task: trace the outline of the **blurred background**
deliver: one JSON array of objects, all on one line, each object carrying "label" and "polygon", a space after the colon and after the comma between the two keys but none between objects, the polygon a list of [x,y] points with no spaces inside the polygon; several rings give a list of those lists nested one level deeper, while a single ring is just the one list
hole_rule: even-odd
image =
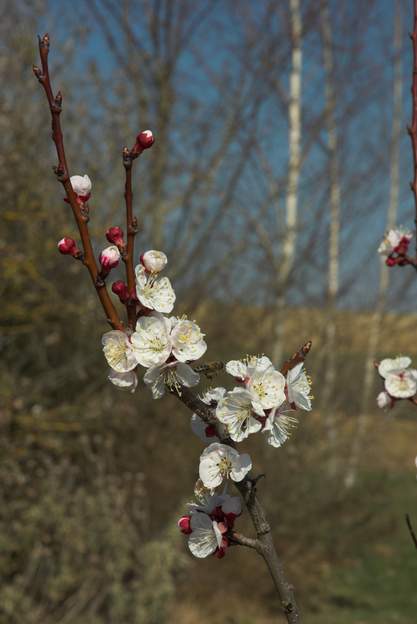
[{"label": "blurred background", "polygon": [[[405,128],[410,119],[412,1],[406,0],[82,0],[4,0],[0,4],[0,131],[1,135],[0,320],[0,622],[6,624],[143,624],[190,623],[267,624],[277,621],[277,601],[263,564],[251,550],[231,549],[224,560],[191,558],[175,523],[192,497],[201,445],[189,428],[190,415],[173,397],[154,402],[145,387],[130,396],[109,385],[99,339],[108,328],[84,268],[56,251],[56,242],[64,235],[77,237],[71,215],[51,170],[56,161],[44,94],[32,74],[31,65],[38,62],[36,33],[50,32],[53,87],[64,93],[63,125],[71,173],[87,174],[93,179],[90,226],[97,251],[105,245],[104,231],[113,224],[124,227],[122,146],[132,145],[139,130],[152,128],[157,141],[135,166],[135,209],[141,224],[136,254],[150,248],[166,250],[178,304],[175,311],[196,320],[208,338],[207,360],[236,358],[249,353],[266,353],[278,365],[306,340],[314,340],[307,368],[313,380],[314,411],[303,414],[298,428],[283,449],[272,449],[257,435],[243,445],[254,457],[256,471],[268,473],[259,487],[307,624],[414,624],[417,620],[417,557],[403,518],[408,511],[417,526],[416,413],[406,401],[389,414],[376,410],[375,397],[380,387],[371,362],[377,358],[405,353],[416,356],[415,333],[417,282],[412,270],[385,269],[375,251],[388,225],[413,223],[411,150]],[[238,526],[250,534],[251,528],[242,517]],[[227,383],[220,374],[214,384]]]}]

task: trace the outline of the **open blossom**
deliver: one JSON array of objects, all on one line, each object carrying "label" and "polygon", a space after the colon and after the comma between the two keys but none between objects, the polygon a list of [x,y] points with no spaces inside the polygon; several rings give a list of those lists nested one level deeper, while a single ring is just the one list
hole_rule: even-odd
[{"label": "open blossom", "polygon": [[288,439],[291,433],[291,429],[295,427],[297,423],[297,418],[287,415],[292,411],[287,404],[284,404],[279,407],[271,410],[265,423],[263,431],[267,436],[267,443],[274,447],[279,449]]},{"label": "open blossom", "polygon": [[102,336],[102,341],[104,354],[109,365],[112,369],[119,373],[125,373],[134,369],[138,363],[134,349],[128,337],[123,331],[117,330],[113,330],[106,333]]},{"label": "open blossom", "polygon": [[171,333],[172,349],[173,354],[178,361],[184,362],[197,360],[204,354],[207,348],[207,344],[204,340],[204,335],[197,324],[192,321],[174,318],[171,318],[172,329]]},{"label": "open blossom", "polygon": [[385,389],[391,397],[402,399],[410,398],[417,393],[417,370],[408,368],[411,364],[411,359],[405,356],[401,356],[393,359],[388,358],[381,361],[378,367],[378,372],[384,379],[384,383]]},{"label": "open blossom", "polygon": [[291,404],[295,404],[296,407],[309,411],[311,410],[310,384],[307,376],[303,368],[304,364],[301,362],[295,366],[295,367],[288,371],[286,379],[287,385],[287,390],[288,402]]},{"label": "open blossom", "polygon": [[226,371],[238,380],[242,382],[248,381],[254,370],[260,371],[265,370],[273,366],[269,358],[265,356],[250,356],[242,360],[231,360],[226,365]]},{"label": "open blossom", "polygon": [[100,253],[99,261],[103,268],[109,270],[116,267],[120,260],[121,256],[118,248],[114,245],[111,245],[106,248]]},{"label": "open blossom", "polygon": [[408,247],[413,234],[409,229],[401,227],[400,227],[387,231],[384,238],[378,247],[378,251],[381,255],[388,256],[393,253],[400,253],[404,254],[407,253]]},{"label": "open blossom", "polygon": [[178,525],[180,529],[184,534],[189,536],[188,543],[189,548],[193,555],[199,558],[204,558],[212,554],[219,558],[223,557],[228,546],[230,534],[233,528],[236,517],[240,515],[241,511],[241,503],[240,498],[223,494],[221,495],[208,496],[202,504],[194,504],[190,505],[190,513],[180,518]]},{"label": "open blossom", "polygon": [[[191,418],[191,428],[194,434],[202,440],[206,445],[219,440],[215,430],[223,437],[226,437],[227,433],[227,429],[223,424],[219,422],[215,425],[209,425],[200,418],[197,414],[193,414]],[[221,387],[216,387],[205,392],[201,399],[205,403],[209,405],[213,402],[217,403],[222,399],[226,392],[225,388]]]},{"label": "open blossom", "polygon": [[163,252],[155,250],[149,250],[142,255],[140,259],[142,264],[149,273],[153,273],[155,274],[160,272],[164,269],[168,262],[167,257]]},{"label": "open blossom", "polygon": [[71,184],[74,191],[80,198],[84,199],[88,199],[91,193],[92,185],[91,181],[88,175],[85,174],[84,176],[76,175],[71,176],[70,179]]},{"label": "open blossom", "polygon": [[172,390],[176,390],[179,395],[181,392],[181,386],[192,387],[198,384],[200,380],[200,375],[191,368],[188,364],[180,362],[174,361],[159,366],[149,367],[143,378],[145,383],[151,387],[152,394],[154,399],[159,399],[165,394],[166,386]]},{"label": "open blossom", "polygon": [[200,458],[199,473],[200,478],[205,487],[212,489],[217,488],[224,480],[229,478],[236,482],[243,480],[246,475],[250,470],[252,466],[251,457],[247,454],[240,454],[234,449],[226,445],[219,443],[213,443],[204,450]]},{"label": "open blossom", "polygon": [[252,395],[253,405],[255,412],[260,405],[264,409],[269,409],[280,406],[285,400],[285,378],[280,372],[275,370],[270,360],[265,356],[252,356],[242,360],[235,360],[231,361],[226,364],[226,371],[244,384],[247,389]]},{"label": "open blossom", "polygon": [[139,300],[142,305],[150,309],[163,313],[169,313],[172,311],[176,297],[171,285],[170,280],[166,277],[161,278],[153,274],[149,274],[143,265],[139,264],[135,269],[136,279],[136,293]]},{"label": "open blossom", "polygon": [[255,416],[265,417],[264,411],[259,403],[254,404],[252,394],[247,390],[243,388],[234,388],[231,392],[227,392],[219,402],[216,409],[216,416],[218,420],[226,426],[232,440],[239,442],[246,438],[252,433],[259,431],[262,427],[262,423]]},{"label": "open blossom", "polygon": [[119,373],[112,369],[111,369],[108,377],[109,381],[119,388],[123,390],[130,391],[131,393],[135,392],[138,383],[138,379],[136,374],[134,371],[130,371],[122,373]]},{"label": "open blossom", "polygon": [[171,325],[169,320],[158,313],[153,313],[148,316],[143,316],[139,318],[136,325],[136,329],[131,338],[132,343],[138,363],[147,368],[160,366],[166,362],[171,353],[171,344],[170,333]]}]

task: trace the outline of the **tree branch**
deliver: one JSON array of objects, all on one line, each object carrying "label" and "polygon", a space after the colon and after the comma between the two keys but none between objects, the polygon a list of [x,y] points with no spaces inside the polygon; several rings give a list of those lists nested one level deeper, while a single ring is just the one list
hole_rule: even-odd
[{"label": "tree branch", "polygon": [[134,299],[135,287],[134,256],[134,242],[136,234],[138,230],[138,224],[137,219],[133,214],[132,170],[133,160],[132,153],[126,146],[123,150],[123,163],[125,171],[125,189],[124,193],[126,209],[127,243],[126,250],[123,255],[123,259],[125,263],[127,285],[129,293],[129,299],[126,305],[127,310],[129,327],[133,329],[136,323],[136,303]]},{"label": "tree branch", "polygon": [[[245,479],[240,482],[234,484],[242,496],[257,535],[256,540],[238,535],[241,540],[237,539],[236,543],[254,548],[263,558],[267,566],[280,599],[283,611],[287,619],[288,624],[301,624],[300,614],[296,603],[293,586],[287,580],[282,563],[276,551],[272,538],[271,529],[264,510],[256,494],[256,481],[248,474]],[[170,391],[194,413],[198,415],[206,424],[216,425],[215,409],[206,404],[188,388],[182,387],[180,395],[174,391]],[[288,370],[298,362],[303,361],[311,346],[311,341],[293,355],[284,366],[288,366]],[[224,438],[217,432],[219,438],[222,443],[235,448],[234,442],[228,438]]]},{"label": "tree branch", "polygon": [[406,514],[405,518],[406,520],[407,526],[412,539],[415,547],[417,550],[417,538],[411,523],[411,520],[409,514]]},{"label": "tree branch", "polygon": [[[410,127],[407,128],[411,139],[413,159],[413,180],[410,184],[414,199],[415,211],[415,227],[417,233],[417,0],[414,0],[414,12],[413,31],[410,36],[412,42],[413,58],[412,86],[411,90],[412,96],[412,122]],[[416,259],[417,257],[417,235],[416,237]]]},{"label": "tree branch", "polygon": [[60,116],[62,109],[62,95],[59,91],[54,97],[49,74],[48,58],[50,43],[49,35],[45,33],[43,37],[38,36],[39,44],[39,51],[42,69],[34,65],[33,72],[44,89],[49,106],[52,124],[52,138],[56,148],[58,163],[54,170],[58,180],[63,186],[77,224],[83,248],[83,261],[89,272],[99,298],[106,315],[107,320],[113,329],[123,330],[123,324],[120,320],[115,307],[112,302],[107,291],[104,281],[100,279],[99,272],[94,254],[88,229],[88,208],[85,203],[79,203],[71,184],[65,151],[62,131],[60,121]]}]

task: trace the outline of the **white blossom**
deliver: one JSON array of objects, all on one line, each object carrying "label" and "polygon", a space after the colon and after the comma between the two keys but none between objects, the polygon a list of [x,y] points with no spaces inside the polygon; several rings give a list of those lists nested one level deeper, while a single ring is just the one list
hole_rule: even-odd
[{"label": "white blossom", "polygon": [[207,344],[204,340],[204,335],[197,324],[192,321],[184,319],[178,319],[172,316],[171,320],[172,326],[171,337],[173,354],[178,361],[184,362],[197,360],[204,354],[207,348]]},{"label": "white blossom", "polygon": [[261,422],[255,418],[255,414],[262,417],[266,417],[264,411],[259,403],[254,404],[251,392],[243,388],[234,388],[231,392],[227,392],[219,402],[216,409],[216,416],[218,420],[226,426],[232,440],[239,442],[246,438],[252,433],[259,431],[262,427]]},{"label": "white blossom", "polygon": [[123,331],[117,330],[113,330],[106,333],[102,336],[103,352],[110,367],[118,373],[125,373],[134,369],[138,363],[135,350],[127,335]]},{"label": "white blossom", "polygon": [[246,475],[250,470],[252,466],[251,457],[247,454],[240,455],[236,450],[226,445],[219,443],[213,443],[204,450],[200,458],[199,473],[200,478],[206,488],[213,489],[219,486],[224,480],[229,478],[236,482],[243,480]]},{"label": "white blossom", "polygon": [[273,366],[269,358],[265,356],[249,356],[243,360],[235,360],[229,361],[226,365],[226,371],[235,378],[243,382],[248,380],[254,370],[259,370],[257,371],[265,370]]},{"label": "white blossom", "polygon": [[160,366],[166,362],[171,353],[170,320],[157,313],[153,313],[148,316],[143,316],[139,318],[136,325],[136,329],[131,338],[132,343],[138,363],[147,368]]},{"label": "white blossom", "polygon": [[385,389],[392,397],[405,399],[406,398],[410,398],[417,393],[417,371],[413,369],[408,370],[394,371],[388,374],[385,380]]},{"label": "white blossom", "polygon": [[387,358],[381,361],[378,367],[378,372],[384,379],[385,389],[391,397],[404,399],[413,397],[417,392],[417,370],[408,368],[411,364],[411,359],[406,356],[402,356],[392,359]]},{"label": "white blossom", "polygon": [[188,539],[188,545],[191,552],[196,558],[204,558],[214,553],[219,548],[221,548],[223,535],[221,529],[222,528],[217,521],[211,519],[210,516],[205,513],[196,513],[191,516],[190,523],[191,533]]},{"label": "white blossom", "polygon": [[400,243],[404,245],[406,250],[413,235],[412,231],[411,231],[401,226],[400,227],[388,230],[386,233],[384,238],[378,247],[378,251],[381,255],[388,256],[394,252],[396,252]]},{"label": "white blossom", "polygon": [[85,174],[84,176],[78,175],[74,175],[70,177],[70,181],[73,189],[76,194],[81,197],[86,197],[90,195],[92,188],[92,183],[88,175]]},{"label": "white blossom", "polygon": [[295,427],[297,423],[297,419],[287,414],[291,411],[286,404],[273,409],[268,416],[263,431],[267,434],[267,443],[276,448],[281,447],[288,439],[291,433],[291,429]]},{"label": "white blossom", "polygon": [[155,250],[149,250],[143,254],[141,258],[141,261],[147,272],[155,274],[161,272],[167,264],[167,256],[163,252]]},{"label": "white blossom", "polygon": [[188,505],[190,514],[201,512],[208,514],[213,513],[216,508],[220,507],[222,512],[225,514],[233,514],[237,516],[241,514],[241,499],[237,496],[233,497],[224,492],[221,494],[211,494],[210,492],[206,492],[200,499],[198,503],[191,503]]},{"label": "white blossom", "polygon": [[188,364],[174,361],[162,365],[149,368],[145,374],[143,379],[146,384],[151,386],[152,395],[154,399],[160,399],[165,393],[166,387],[176,390],[178,394],[181,394],[181,386],[192,387],[199,383],[200,378],[199,374],[192,369]]},{"label": "white blossom", "polygon": [[139,264],[135,269],[136,281],[136,294],[141,304],[150,309],[163,313],[169,313],[172,311],[176,297],[171,285],[170,280],[166,277],[158,277],[154,274],[149,274],[143,265]]},{"label": "white blossom", "polygon": [[411,358],[404,356],[399,356],[392,359],[388,358],[384,359],[379,363],[378,368],[378,373],[384,378],[386,378],[388,374],[392,373],[393,371],[397,371],[407,369],[411,364]]},{"label": "white blossom", "polygon": [[294,403],[299,408],[309,411],[312,409],[310,393],[310,384],[306,373],[303,369],[304,364],[301,362],[295,366],[295,367],[288,371],[286,379],[287,383],[287,387],[288,403]]},{"label": "white blossom", "polygon": [[109,373],[108,378],[114,385],[123,390],[130,391],[131,393],[135,392],[138,382],[137,374],[133,371],[129,371],[124,373],[119,373],[112,369],[111,368]]},{"label": "white blossom", "polygon": [[252,403],[256,412],[258,403],[264,409],[269,409],[279,407],[285,400],[285,377],[271,366],[267,369],[256,367],[248,371],[250,373],[249,380],[245,385],[252,396]]}]

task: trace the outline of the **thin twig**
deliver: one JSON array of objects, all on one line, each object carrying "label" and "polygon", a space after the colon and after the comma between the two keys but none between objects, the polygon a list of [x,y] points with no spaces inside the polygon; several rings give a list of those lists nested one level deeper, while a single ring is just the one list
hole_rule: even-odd
[{"label": "thin twig", "polygon": [[406,514],[405,518],[406,520],[407,526],[412,539],[415,547],[417,550],[417,537],[412,526],[411,521],[409,514]]},{"label": "thin twig", "polygon": [[115,329],[123,330],[123,324],[120,320],[115,307],[112,302],[107,291],[104,281],[100,279],[99,272],[94,254],[88,229],[88,215],[84,204],[79,204],[75,193],[72,187],[66,157],[60,119],[62,108],[62,95],[59,90],[55,97],[52,90],[49,72],[48,59],[50,43],[49,35],[45,33],[43,37],[38,36],[39,44],[39,51],[41,62],[41,69],[34,65],[33,72],[44,89],[49,106],[52,123],[52,138],[55,144],[58,160],[58,164],[54,169],[57,179],[63,186],[79,230],[84,254],[83,261],[89,272],[93,283],[106,315],[108,323]]},{"label": "thin twig", "polygon": [[136,302],[132,300],[135,290],[134,253],[134,244],[135,236],[138,230],[138,225],[137,220],[133,213],[132,202],[133,204],[132,179],[132,168],[133,160],[130,151],[126,148],[123,149],[123,163],[125,170],[125,189],[124,193],[126,209],[127,239],[126,251],[123,255],[123,259],[125,263],[127,285],[129,293],[129,299],[126,305],[127,310],[129,327],[134,328],[136,321]]},{"label": "thin twig", "polygon": [[[410,127],[407,128],[411,139],[413,159],[413,180],[410,184],[414,199],[415,211],[415,221],[416,233],[417,231],[417,0],[414,0],[414,12],[413,31],[410,36],[412,42],[413,58],[412,83],[411,94],[412,92],[412,122]],[[417,235],[416,237],[416,260],[417,258]]]}]

